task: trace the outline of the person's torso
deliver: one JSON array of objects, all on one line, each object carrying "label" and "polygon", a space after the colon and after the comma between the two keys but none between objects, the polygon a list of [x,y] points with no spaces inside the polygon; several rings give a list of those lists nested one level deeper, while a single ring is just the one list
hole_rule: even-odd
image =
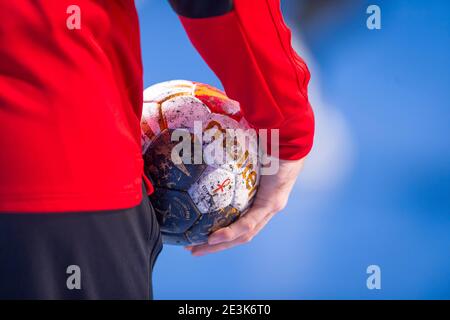
[{"label": "person's torso", "polygon": [[142,88],[142,70],[140,50],[138,17],[132,0],[78,0],[75,7],[73,1],[64,0],[0,1],[0,212],[50,212],[113,209],[131,207],[139,203],[141,198],[142,168],[139,121],[141,110]]}]

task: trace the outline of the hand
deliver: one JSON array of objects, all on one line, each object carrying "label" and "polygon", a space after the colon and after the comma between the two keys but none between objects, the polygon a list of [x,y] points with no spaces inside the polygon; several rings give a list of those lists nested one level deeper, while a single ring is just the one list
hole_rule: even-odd
[{"label": "hand", "polygon": [[287,203],[289,195],[292,189],[298,175],[303,167],[304,159],[294,161],[280,160],[278,173],[274,175],[265,175],[261,177],[259,189],[252,207],[244,216],[229,226],[218,230],[209,236],[207,244],[185,247],[195,256],[199,256],[224,250],[251,241],[275,214],[284,209]]}]

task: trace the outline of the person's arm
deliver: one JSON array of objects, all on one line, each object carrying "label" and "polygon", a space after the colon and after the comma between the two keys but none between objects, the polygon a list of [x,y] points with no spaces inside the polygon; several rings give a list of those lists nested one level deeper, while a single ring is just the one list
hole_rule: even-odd
[{"label": "person's arm", "polygon": [[310,150],[313,142],[314,124],[313,114],[307,98],[307,86],[310,76],[307,66],[292,48],[290,31],[285,25],[281,13],[279,0],[169,0],[178,15],[191,41],[202,57],[216,74],[222,83],[228,96],[239,102],[245,118],[256,128],[273,129],[280,129],[280,158],[288,160],[302,159]]},{"label": "person's arm", "polygon": [[314,129],[314,116],[308,100],[307,89],[310,75],[305,63],[295,52],[291,44],[291,34],[283,20],[279,0],[169,0],[172,6],[177,13],[191,41],[199,53],[221,81],[228,96],[240,103],[242,112],[247,120],[257,129],[280,129],[279,155],[281,160],[278,174],[270,176],[262,176],[259,189],[252,209],[240,219],[230,226],[219,230],[209,237],[208,244],[188,248],[196,255],[219,251],[250,240],[267,222],[271,217],[285,206],[290,192],[303,165],[303,160],[312,148]]}]

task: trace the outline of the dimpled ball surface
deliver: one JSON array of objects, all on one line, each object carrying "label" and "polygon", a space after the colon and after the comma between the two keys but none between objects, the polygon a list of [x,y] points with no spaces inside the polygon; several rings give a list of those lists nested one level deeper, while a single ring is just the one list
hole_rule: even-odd
[{"label": "dimpled ball surface", "polygon": [[[148,88],[144,92],[143,112],[141,121],[143,154],[146,176],[152,181],[155,191],[150,197],[155,210],[165,244],[186,245],[205,243],[211,233],[234,222],[250,207],[256,193],[260,174],[257,152],[257,136],[249,134],[250,127],[240,112],[239,103],[228,98],[222,91],[204,84],[182,80],[175,80],[157,84]],[[172,157],[172,150],[182,140],[172,138],[175,130],[186,132],[191,139],[192,151],[196,142],[199,147],[188,156],[191,161],[174,161],[177,157]],[[236,138],[229,144],[224,142],[228,136],[227,129],[234,129],[238,136],[245,132],[245,143],[236,143]],[[215,153],[205,152],[215,142],[215,147],[223,148],[223,157],[214,157]],[[221,144],[216,141],[218,132],[223,134]],[[201,153],[200,161],[194,161],[199,149]],[[178,152],[179,156],[178,160],[184,155]]]}]

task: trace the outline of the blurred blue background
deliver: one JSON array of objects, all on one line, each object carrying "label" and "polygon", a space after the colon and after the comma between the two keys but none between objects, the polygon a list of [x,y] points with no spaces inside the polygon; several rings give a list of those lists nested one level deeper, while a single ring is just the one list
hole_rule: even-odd
[{"label": "blurred blue background", "polygon": [[[450,1],[397,0],[369,2],[363,1],[312,1],[282,0],[282,7],[288,24],[294,32],[294,46],[311,67],[310,97],[317,116],[317,133],[315,147],[293,191],[288,207],[273,219],[266,229],[249,244],[225,252],[203,257],[192,257],[183,248],[166,246],[157,262],[154,277],[155,299],[334,299],[353,298],[376,299],[402,298],[437,299],[450,299]],[[136,0],[140,18],[146,86],[170,79],[190,79],[221,87],[220,82],[208,68],[190,44],[176,16],[164,0]],[[366,8],[371,3],[381,7],[382,30],[368,30],[366,26]],[[368,290],[366,286],[366,268],[373,263],[381,267],[381,290]]]}]

